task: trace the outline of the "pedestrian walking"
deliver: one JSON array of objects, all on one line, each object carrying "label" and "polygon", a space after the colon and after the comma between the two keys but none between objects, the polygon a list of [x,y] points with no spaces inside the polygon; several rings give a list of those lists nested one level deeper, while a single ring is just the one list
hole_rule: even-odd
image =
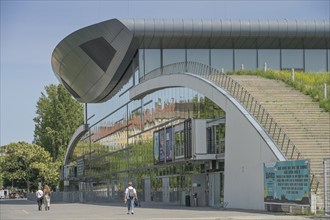
[{"label": "pedestrian walking", "polygon": [[36,193],[37,200],[38,206],[38,210],[41,211],[42,211],[43,197],[44,194],[42,190],[41,191],[41,187],[39,187],[38,191]]},{"label": "pedestrian walking", "polygon": [[125,191],[125,200],[124,198],[125,203],[127,203],[128,210],[127,214],[134,214],[134,205],[135,207],[134,202],[136,198],[137,200],[137,196],[136,189],[132,186],[132,182],[130,182],[129,181],[128,186]]},{"label": "pedestrian walking", "polygon": [[44,193],[44,203],[46,212],[48,210],[50,210],[50,205],[51,191],[49,186],[47,185],[45,185],[43,193]]}]

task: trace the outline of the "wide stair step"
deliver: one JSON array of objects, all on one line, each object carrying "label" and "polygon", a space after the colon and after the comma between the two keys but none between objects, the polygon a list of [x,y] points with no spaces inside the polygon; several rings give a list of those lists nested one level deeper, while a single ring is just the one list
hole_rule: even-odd
[{"label": "wide stair step", "polygon": [[[319,107],[319,103],[312,100],[312,98],[292,88],[281,81],[268,79],[256,76],[244,75],[231,75],[230,77],[240,84],[244,89],[248,91],[253,98],[267,111],[276,122],[278,126],[282,128],[301,154],[301,158],[310,160],[310,165],[311,169],[316,176],[319,182],[317,206],[323,207],[323,160],[330,157],[330,113]],[[251,112],[259,123],[263,112],[258,112],[258,109],[252,109]],[[274,128],[268,128],[264,130],[269,131],[270,136],[274,135],[273,138],[276,139],[276,134],[274,134]],[[248,99],[253,99],[250,97],[245,97],[240,100],[243,105],[248,103]],[[287,149],[283,146],[282,152],[289,151],[292,149]],[[265,118],[262,122],[265,123]],[[290,153],[288,156],[290,160]]]}]

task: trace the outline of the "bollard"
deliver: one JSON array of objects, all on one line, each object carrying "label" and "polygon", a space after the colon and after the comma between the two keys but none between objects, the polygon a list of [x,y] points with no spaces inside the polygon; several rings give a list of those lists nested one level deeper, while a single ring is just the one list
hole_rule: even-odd
[{"label": "bollard", "polygon": [[324,99],[327,99],[327,85],[328,84],[324,83]]},{"label": "bollard", "polygon": [[244,70],[244,64],[241,64],[241,70]]},{"label": "bollard", "polygon": [[265,61],[264,66],[264,72],[268,71],[267,70],[267,63]]},{"label": "bollard", "polygon": [[292,80],[293,82],[294,80],[295,71],[293,67],[291,70],[291,74]]},{"label": "bollard", "polygon": [[224,68],[221,68],[221,73],[224,74]]}]

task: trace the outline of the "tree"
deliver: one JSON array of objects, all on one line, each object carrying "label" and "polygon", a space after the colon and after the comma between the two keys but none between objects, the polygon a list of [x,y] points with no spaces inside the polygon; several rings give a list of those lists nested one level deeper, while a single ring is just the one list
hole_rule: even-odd
[{"label": "tree", "polygon": [[14,183],[25,183],[25,188],[29,191],[37,188],[39,182],[46,183],[54,187],[58,181],[58,171],[57,167],[51,162],[51,158],[49,153],[41,147],[37,145],[24,142],[19,142],[17,143],[12,143],[8,145],[4,146],[6,151],[0,162],[0,166],[3,178],[8,182]]},{"label": "tree", "polygon": [[77,128],[83,121],[84,114],[83,113],[83,105],[77,101],[73,99],[69,92],[61,84],[57,86],[52,84],[45,87],[46,95],[43,92],[36,105],[37,110],[36,111],[37,117],[34,118],[35,125],[34,138],[34,142],[50,152],[53,162],[58,161],[62,163],[66,148],[71,137]]}]

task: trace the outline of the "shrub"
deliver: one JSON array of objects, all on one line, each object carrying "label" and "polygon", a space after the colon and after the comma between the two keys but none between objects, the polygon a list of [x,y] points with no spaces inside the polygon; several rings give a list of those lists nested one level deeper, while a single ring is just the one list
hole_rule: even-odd
[{"label": "shrub", "polygon": [[[314,101],[319,102],[320,107],[324,109],[330,113],[330,72],[314,73],[308,73],[296,71],[294,77],[294,81],[292,81],[291,72],[292,71],[286,70],[279,71],[270,69],[266,72],[262,70],[259,69],[255,70],[240,70],[226,73],[229,75],[255,75],[266,78],[271,79],[280,80],[303,93],[312,97]],[[327,90],[327,99],[324,98],[324,83],[326,83],[328,87]]]}]

